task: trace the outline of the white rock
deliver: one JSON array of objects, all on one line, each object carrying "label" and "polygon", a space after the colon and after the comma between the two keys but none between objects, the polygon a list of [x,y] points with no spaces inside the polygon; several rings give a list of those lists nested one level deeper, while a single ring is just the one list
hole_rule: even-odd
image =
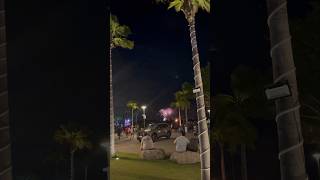
[{"label": "white rock", "polygon": [[175,162],[179,164],[194,164],[200,162],[200,156],[198,152],[195,152],[187,151],[185,152],[173,152],[170,157],[170,160]]},{"label": "white rock", "polygon": [[145,150],[141,151],[140,156],[140,158],[147,160],[160,160],[165,158],[165,151],[162,149],[154,149],[150,150]]}]

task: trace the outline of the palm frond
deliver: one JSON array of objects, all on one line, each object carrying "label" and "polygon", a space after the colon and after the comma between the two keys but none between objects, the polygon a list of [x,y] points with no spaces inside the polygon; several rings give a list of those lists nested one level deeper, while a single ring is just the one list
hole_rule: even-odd
[{"label": "palm frond", "polygon": [[115,47],[120,47],[129,49],[133,49],[134,45],[134,42],[126,39],[125,38],[117,37],[119,38],[114,38],[113,37],[112,42]]},{"label": "palm frond", "polygon": [[206,12],[210,12],[210,0],[193,0],[193,5],[200,8],[201,9],[205,10]]},{"label": "palm frond", "polygon": [[184,0],[173,0],[173,1],[169,3],[168,9],[170,9],[174,7],[177,12],[181,11],[181,8],[184,2]]},{"label": "palm frond", "polygon": [[54,140],[60,144],[65,144],[69,146],[72,152],[86,148],[90,148],[91,146],[91,144],[89,140],[88,141],[88,136],[84,131],[76,129],[69,129],[64,126],[62,126],[58,129],[57,129],[54,135]]},{"label": "palm frond", "polygon": [[131,100],[131,102],[130,100],[127,104],[127,107],[134,110],[139,108],[137,103],[136,102]]},{"label": "palm frond", "polygon": [[302,105],[310,110],[315,114],[319,116],[320,116],[320,111],[316,108],[311,105],[304,103]]},{"label": "palm frond", "polygon": [[111,43],[111,47],[120,47],[129,49],[133,49],[134,45],[134,42],[126,38],[132,33],[129,27],[125,25],[120,25],[116,16],[112,15],[110,17],[110,29]]}]

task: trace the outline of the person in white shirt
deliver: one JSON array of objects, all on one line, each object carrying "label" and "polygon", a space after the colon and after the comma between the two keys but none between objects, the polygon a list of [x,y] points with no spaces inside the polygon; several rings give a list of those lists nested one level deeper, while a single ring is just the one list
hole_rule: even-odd
[{"label": "person in white shirt", "polygon": [[181,136],[177,137],[174,141],[174,143],[176,146],[176,151],[179,152],[185,152],[187,150],[187,146],[190,142],[188,138],[185,137],[185,132],[183,131],[181,131]]},{"label": "person in white shirt", "polygon": [[153,145],[153,141],[151,137],[146,133],[144,133],[144,136],[141,140],[141,144],[140,149],[141,151],[145,150],[149,150],[154,148]]}]

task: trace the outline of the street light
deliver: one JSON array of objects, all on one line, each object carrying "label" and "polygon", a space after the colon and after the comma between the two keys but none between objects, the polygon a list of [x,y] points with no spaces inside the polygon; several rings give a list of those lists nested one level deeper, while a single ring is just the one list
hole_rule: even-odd
[{"label": "street light", "polygon": [[318,173],[318,178],[320,178],[320,166],[319,165],[320,153],[316,153],[314,154],[313,155],[314,160],[315,159],[317,163]]},{"label": "street light", "polygon": [[210,124],[210,119],[211,121],[210,114],[210,109],[207,110],[208,114],[208,124]]},{"label": "street light", "polygon": [[143,115],[144,125],[144,129],[145,127],[145,123],[146,117],[145,110],[147,107],[148,106],[145,105],[141,106],[141,107],[143,111]]}]

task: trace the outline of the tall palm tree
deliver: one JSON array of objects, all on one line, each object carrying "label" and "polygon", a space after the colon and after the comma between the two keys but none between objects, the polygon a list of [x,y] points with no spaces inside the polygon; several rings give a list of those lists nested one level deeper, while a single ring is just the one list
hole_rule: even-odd
[{"label": "tall palm tree", "polygon": [[87,135],[84,131],[77,129],[66,128],[65,126],[61,126],[60,128],[55,131],[54,138],[55,141],[61,144],[64,144],[68,146],[69,147],[70,159],[70,180],[74,180],[74,155],[77,151],[85,149],[90,149],[92,145],[88,139]]},{"label": "tall palm tree", "polygon": [[190,108],[191,104],[191,102],[190,102],[194,97],[194,95],[192,91],[193,90],[193,86],[190,83],[186,82],[182,84],[182,91],[181,89],[183,96],[182,94],[183,102],[184,102],[183,105],[182,109],[185,111],[185,123],[188,123],[188,109]]},{"label": "tall palm tree", "polygon": [[[269,115],[267,114],[272,114],[265,99],[263,94],[264,86],[268,81],[263,74],[258,70],[243,66],[240,66],[235,69],[231,75],[231,80],[232,96],[229,96],[229,101],[231,106],[238,110],[241,116],[247,121],[249,125],[253,128],[250,121],[257,118],[260,120],[264,119],[268,119]],[[241,160],[241,172],[242,180],[247,180],[247,160],[246,155],[248,142],[244,141],[240,144]],[[252,147],[254,144],[248,144]],[[252,86],[253,83],[256,86]],[[252,141],[249,142],[252,143]]]},{"label": "tall palm tree", "polygon": [[134,45],[134,42],[127,39],[127,37],[131,34],[131,30],[128,26],[119,24],[117,17],[111,14],[110,19],[110,55],[110,65],[109,67],[110,71],[109,73],[110,77],[109,81],[110,85],[110,152],[109,156],[111,157],[114,156],[115,152],[114,141],[114,118],[113,99],[112,76],[112,50],[115,48],[119,47],[127,49],[133,49]]},{"label": "tall palm tree", "polygon": [[133,121],[134,115],[134,110],[138,109],[139,108],[137,102],[133,101],[130,101],[127,103],[127,107],[131,109],[131,115],[132,125],[132,129],[133,131],[134,123],[134,119]]},{"label": "tall palm tree", "polygon": [[220,148],[221,156],[221,172],[223,180],[226,178],[224,170],[224,156],[223,154],[224,150],[224,146],[227,145],[230,147],[231,152],[234,152],[237,146],[241,145],[241,149],[242,179],[245,180],[247,171],[246,170],[246,153],[245,149],[248,144],[252,148],[256,139],[256,134],[254,126],[250,123],[243,111],[243,107],[241,107],[245,105],[247,99],[243,98],[239,96],[235,96],[223,94],[215,96],[215,109],[214,113],[215,117],[215,124],[213,128],[213,139],[218,142]]},{"label": "tall palm tree", "polygon": [[171,103],[171,107],[178,109],[178,114],[179,126],[181,126],[181,110],[182,106],[180,101],[176,99],[175,101]]},{"label": "tall palm tree", "polygon": [[[241,172],[242,180],[247,180],[247,171],[246,152],[247,146],[252,149],[254,146],[254,142],[256,138],[255,133],[255,128],[252,124],[253,119],[269,119],[265,114],[270,114],[268,104],[267,104],[263,93],[264,85],[267,81],[264,76],[257,70],[244,66],[240,66],[235,69],[231,75],[231,83],[232,93],[231,95],[225,94],[219,94],[214,99],[214,109],[215,122],[213,134],[217,137],[212,138],[219,142],[221,149],[221,142],[233,147],[240,145],[241,161]],[[251,85],[255,83],[255,87]],[[223,152],[222,148],[221,152]]]},{"label": "tall palm tree", "polygon": [[[188,108],[190,108],[191,102],[190,104],[190,99],[191,99],[193,94],[192,93],[192,85],[188,83],[184,83],[182,88],[183,89],[175,93],[175,101],[170,105],[173,107],[178,109],[179,123],[180,127],[182,123],[181,112],[181,110],[184,110],[185,112],[185,124],[187,121],[187,117],[188,119],[187,113]],[[191,85],[191,90],[190,88]],[[191,96],[190,94],[191,92]]]},{"label": "tall palm tree", "polygon": [[303,132],[305,141],[305,145],[306,144],[320,145],[320,102],[319,98],[316,97],[310,94],[305,98],[305,99],[302,104],[302,120]]},{"label": "tall palm tree", "polygon": [[6,40],[5,15],[5,11],[4,0],[0,0],[0,160],[0,180],[12,180],[11,161],[11,145],[10,141],[9,122],[8,98],[7,83],[7,67],[6,44]]},{"label": "tall palm tree", "polygon": [[202,77],[201,76],[201,72],[199,56],[197,45],[195,25],[195,16],[199,9],[202,9],[207,12],[210,12],[210,0],[155,0],[158,2],[165,3],[169,4],[168,8],[174,8],[178,12],[182,11],[189,25],[190,36],[191,40],[193,67],[194,73],[195,87],[200,90],[196,94],[197,109],[199,134],[200,150],[201,172],[201,180],[210,180],[210,146],[208,133],[208,129],[206,121],[205,103],[204,98]]},{"label": "tall palm tree", "polygon": [[291,89],[292,95],[289,97],[276,100],[276,120],[278,129],[279,155],[281,171],[281,180],[305,180],[307,177],[305,166],[305,162],[303,146],[303,139],[301,129],[300,118],[298,92],[296,76],[291,44],[291,35],[290,37],[286,0],[267,0],[268,15],[268,21],[271,45],[271,55],[272,59],[274,83],[285,81],[287,81]]},{"label": "tall palm tree", "polygon": [[55,178],[58,179],[59,179],[60,173],[59,175],[59,171],[61,168],[61,162],[66,162],[67,158],[66,160],[65,154],[60,151],[60,152],[56,150],[53,151],[48,153],[47,157],[44,159],[44,163],[47,164],[47,163],[49,164],[53,163],[55,168]]}]

